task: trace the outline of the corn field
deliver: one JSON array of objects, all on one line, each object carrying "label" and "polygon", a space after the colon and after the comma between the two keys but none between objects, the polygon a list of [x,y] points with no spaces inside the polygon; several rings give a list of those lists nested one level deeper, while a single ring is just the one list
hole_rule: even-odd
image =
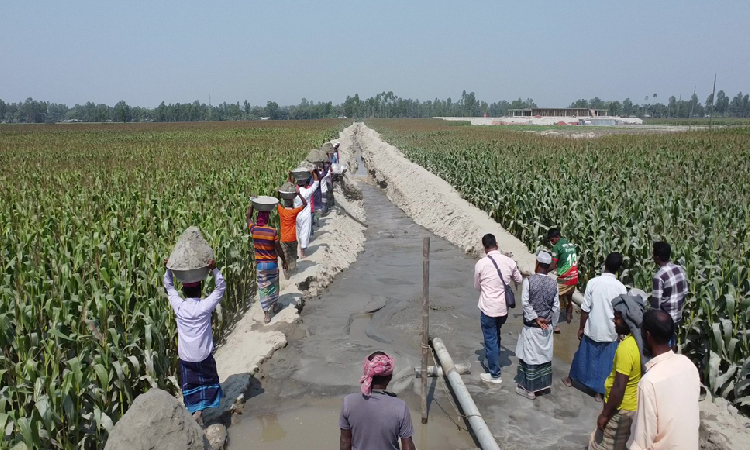
[{"label": "corn field", "polygon": [[293,167],[314,147],[333,137],[341,127],[340,120],[273,123],[218,123],[139,125],[0,126],[0,154],[4,162],[0,180],[0,347],[0,431],[0,449],[24,445],[29,448],[90,449],[103,447],[111,427],[139,394],[154,386],[177,393],[177,348],[175,319],[162,288],[163,263],[182,231],[191,224],[199,227],[214,250],[217,262],[227,281],[226,297],[214,316],[214,333],[219,342],[227,327],[247,309],[253,293],[252,241],[245,229],[244,216],[250,193],[271,195]]},{"label": "corn field", "polygon": [[624,283],[650,292],[657,266],[652,262],[652,241],[665,240],[673,245],[673,260],[685,267],[691,284],[679,335],[681,350],[696,363],[709,390],[730,400],[747,413],[750,408],[750,230],[750,130],[744,129],[668,134],[606,136],[594,139],[573,139],[514,132],[495,127],[457,127],[433,120],[386,121],[368,121],[386,140],[401,149],[406,156],[452,184],[464,198],[486,212],[534,251],[544,245],[542,238],[551,226],[560,226],[563,235],[579,247],[580,289],[584,290],[586,282],[600,271],[607,253],[619,250],[625,257]]}]

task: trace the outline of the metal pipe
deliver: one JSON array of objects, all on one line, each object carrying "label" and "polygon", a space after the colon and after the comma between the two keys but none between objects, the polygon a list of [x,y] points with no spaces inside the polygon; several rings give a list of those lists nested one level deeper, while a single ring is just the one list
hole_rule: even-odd
[{"label": "metal pipe", "polygon": [[[442,377],[444,373],[440,366],[427,366],[427,377]],[[457,372],[462,375],[471,373],[471,363],[459,363],[454,365]],[[421,367],[415,367],[415,374],[416,378],[421,378]]]},{"label": "metal pipe", "polygon": [[467,418],[478,441],[482,450],[499,450],[499,446],[479,412],[475,404],[461,378],[442,340],[438,338],[433,338],[432,344],[443,370],[447,375],[448,380],[452,388],[464,414]]}]

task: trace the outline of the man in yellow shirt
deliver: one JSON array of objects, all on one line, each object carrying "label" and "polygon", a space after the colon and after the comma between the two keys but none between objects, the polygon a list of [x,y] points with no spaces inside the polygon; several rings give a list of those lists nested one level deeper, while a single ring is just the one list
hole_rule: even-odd
[{"label": "man in yellow shirt", "polygon": [[635,417],[637,406],[637,388],[642,375],[641,352],[639,344],[634,336],[634,332],[640,334],[640,328],[643,318],[643,299],[625,294],[618,297],[612,301],[614,312],[614,321],[617,334],[624,337],[618,345],[614,359],[613,370],[605,382],[605,402],[602,412],[597,419],[597,429],[592,433],[588,450],[625,450],[629,441],[632,423]]}]

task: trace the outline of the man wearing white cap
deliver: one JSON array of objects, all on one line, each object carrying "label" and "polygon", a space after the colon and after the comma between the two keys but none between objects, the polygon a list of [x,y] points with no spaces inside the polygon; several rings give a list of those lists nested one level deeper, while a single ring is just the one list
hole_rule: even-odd
[{"label": "man wearing white cap", "polygon": [[519,361],[516,379],[517,384],[516,393],[531,400],[535,399],[536,393],[550,388],[552,383],[552,370],[551,363],[553,355],[553,330],[557,324],[559,318],[560,304],[559,294],[556,281],[547,275],[552,261],[551,255],[546,252],[541,252],[537,255],[535,273],[529,277],[523,280],[522,301],[524,325],[517,343],[516,351]]}]

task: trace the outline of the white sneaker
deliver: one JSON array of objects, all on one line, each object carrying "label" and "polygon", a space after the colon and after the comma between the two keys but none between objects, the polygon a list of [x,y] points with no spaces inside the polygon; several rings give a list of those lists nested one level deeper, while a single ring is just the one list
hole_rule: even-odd
[{"label": "white sneaker", "polygon": [[480,379],[484,382],[494,384],[501,384],[503,380],[499,377],[495,378],[494,379],[490,373],[484,373],[480,374]]}]

